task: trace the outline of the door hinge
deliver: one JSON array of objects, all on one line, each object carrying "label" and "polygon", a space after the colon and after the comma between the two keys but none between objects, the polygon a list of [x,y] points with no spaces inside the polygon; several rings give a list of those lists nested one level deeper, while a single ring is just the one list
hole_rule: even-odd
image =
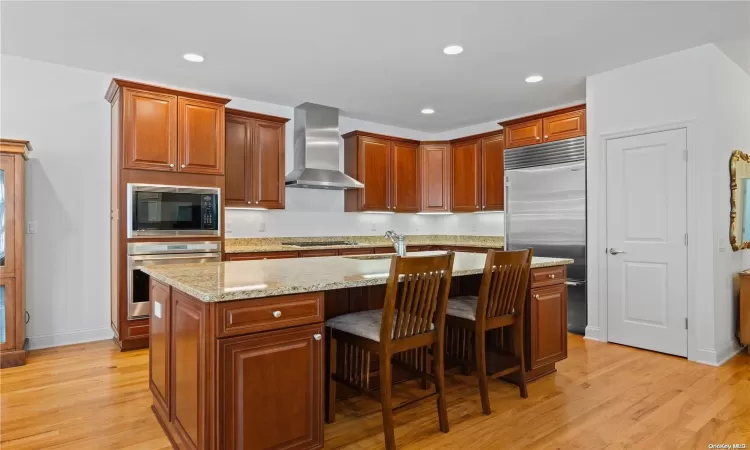
[{"label": "door hinge", "polygon": [[686,247],[688,244],[688,235],[689,234],[685,233],[684,238],[684,243]]},{"label": "door hinge", "polygon": [[688,151],[686,148],[683,152],[683,157],[684,161],[688,162]]},{"label": "door hinge", "polygon": [[687,331],[688,327],[688,318],[685,318],[685,328]]}]

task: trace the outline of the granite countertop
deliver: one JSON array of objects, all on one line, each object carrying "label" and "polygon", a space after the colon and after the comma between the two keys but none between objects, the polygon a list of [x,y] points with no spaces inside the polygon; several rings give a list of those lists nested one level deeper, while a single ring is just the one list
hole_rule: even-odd
[{"label": "granite countertop", "polygon": [[[329,257],[202,263],[198,264],[145,266],[140,269],[157,280],[172,286],[204,302],[215,302],[236,300],[383,284],[387,282],[391,259],[355,259],[358,257],[331,256]],[[477,253],[457,252],[454,263],[453,276],[479,274],[483,271],[486,255]],[[574,260],[562,258],[533,257],[532,268],[536,268],[572,264]],[[410,254],[423,256],[441,254],[440,250]]]},{"label": "granite countertop", "polygon": [[[293,237],[271,238],[226,238],[225,243],[225,253],[242,253],[265,252],[311,250],[334,249],[343,249],[363,247],[392,247],[391,241],[382,236],[332,236],[330,237]],[[406,235],[406,241],[407,245],[417,246],[436,245],[503,249],[505,239],[501,236],[432,235]],[[346,245],[329,245],[309,246],[287,245],[281,243],[308,242],[322,242],[343,241],[354,243]]]}]

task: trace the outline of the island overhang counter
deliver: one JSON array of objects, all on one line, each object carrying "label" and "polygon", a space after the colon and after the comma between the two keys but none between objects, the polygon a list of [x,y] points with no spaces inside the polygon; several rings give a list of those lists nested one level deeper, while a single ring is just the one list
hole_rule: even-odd
[{"label": "island overhang counter", "polygon": [[[390,255],[369,255],[152,266],[143,269],[151,278],[150,387],[153,397],[152,409],[176,449],[262,449],[266,448],[309,449],[322,448],[325,356],[324,320],[341,314],[382,307],[390,263]],[[526,306],[525,337],[527,379],[532,380],[555,371],[555,363],[567,357],[567,291],[565,285],[565,265],[572,263],[571,259],[534,257]],[[456,252],[450,295],[476,295],[485,261],[484,254]],[[428,255],[444,252],[420,252],[412,255]]]}]

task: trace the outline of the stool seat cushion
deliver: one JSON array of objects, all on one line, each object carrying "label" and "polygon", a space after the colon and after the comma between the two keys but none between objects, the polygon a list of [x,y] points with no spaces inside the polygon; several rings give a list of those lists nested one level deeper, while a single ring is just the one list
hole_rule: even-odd
[{"label": "stool seat cushion", "polygon": [[[326,326],[335,329],[368,339],[376,342],[380,342],[380,335],[383,309],[369,310],[346,314],[332,318],[326,321]],[[397,321],[397,312],[394,313],[392,328],[395,328]],[[434,329],[434,324],[430,324],[430,330]]]},{"label": "stool seat cushion", "polygon": [[451,298],[448,300],[447,311],[447,315],[466,319],[476,321],[476,314],[478,299],[476,296],[463,296],[459,297]]}]

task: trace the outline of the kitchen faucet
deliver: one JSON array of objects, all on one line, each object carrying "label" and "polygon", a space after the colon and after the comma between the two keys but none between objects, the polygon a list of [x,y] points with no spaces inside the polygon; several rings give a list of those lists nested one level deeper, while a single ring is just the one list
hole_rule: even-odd
[{"label": "kitchen faucet", "polygon": [[390,230],[385,233],[385,237],[390,239],[396,252],[400,256],[406,256],[406,250],[405,239],[404,235],[399,234],[393,231],[394,230]]}]

